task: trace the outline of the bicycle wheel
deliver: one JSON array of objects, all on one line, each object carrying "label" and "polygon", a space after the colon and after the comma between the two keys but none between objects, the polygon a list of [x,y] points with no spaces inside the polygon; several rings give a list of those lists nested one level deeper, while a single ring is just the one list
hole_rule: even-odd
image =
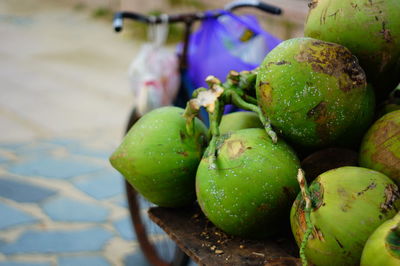
[{"label": "bicycle wheel", "polygon": [[[147,260],[154,266],[183,266],[187,265],[189,261],[189,257],[182,251],[176,245],[159,227],[148,218],[147,213],[147,209],[154,205],[141,196],[126,180],[125,183],[125,187],[132,224],[142,251]],[[134,109],[130,115],[126,130],[126,133],[140,117],[137,114]]]}]

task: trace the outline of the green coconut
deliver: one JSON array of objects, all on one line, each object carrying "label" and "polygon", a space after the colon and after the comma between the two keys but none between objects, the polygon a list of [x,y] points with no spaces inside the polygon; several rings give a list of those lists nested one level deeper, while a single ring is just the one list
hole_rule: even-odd
[{"label": "green coconut", "polygon": [[335,141],[336,146],[339,146],[353,149],[358,150],[360,146],[362,138],[365,134],[365,133],[374,121],[375,115],[375,96],[373,87],[370,83],[367,86],[367,91],[362,101],[361,106],[359,113],[355,116],[353,121],[348,128],[337,141]]},{"label": "green coconut", "polygon": [[400,265],[400,214],[397,214],[395,217],[387,221],[377,228],[368,239],[363,250],[361,258],[360,266],[396,266]]},{"label": "green coconut", "polygon": [[283,42],[272,50],[265,58],[259,69],[256,86],[258,104],[265,116],[269,118],[274,128],[293,144],[308,148],[318,148],[327,146],[332,144],[346,132],[348,132],[355,120],[363,110],[365,99],[374,95],[368,93],[366,80],[364,72],[348,49],[340,45],[309,38],[294,38]]},{"label": "green coconut", "polygon": [[275,233],[283,221],[288,221],[291,204],[299,191],[299,187],[296,177],[299,166],[299,161],[292,149],[281,139],[275,145],[264,130],[252,128],[253,129],[243,129],[220,136],[217,146],[216,168],[210,167],[210,161],[208,157],[202,159],[196,175],[196,190],[198,202],[206,217],[216,226],[229,234],[249,238],[264,238]]},{"label": "green coconut", "polygon": [[236,112],[235,112],[224,115],[222,117],[219,127],[220,134],[224,134],[229,132],[247,128],[264,128],[257,114],[253,112],[249,112],[240,111]]},{"label": "green coconut", "polygon": [[[358,265],[363,248],[368,238],[377,227],[387,220],[395,216],[400,207],[400,195],[397,185],[385,175],[376,171],[359,167],[346,166],[327,171],[319,176],[309,186],[309,196],[311,200],[311,222],[313,226],[312,231],[305,248],[305,255],[308,262],[314,265]],[[306,229],[305,200],[300,192],[293,205],[290,219],[293,234],[298,245],[302,242]]]},{"label": "green coconut", "polygon": [[377,120],[370,128],[365,135],[361,144],[359,159],[359,165],[361,166],[379,171],[385,174],[397,183],[400,184],[400,109],[389,113]]},{"label": "green coconut", "polygon": [[313,0],[309,6],[309,13],[305,24],[304,35],[305,36],[340,44],[348,48],[359,60],[360,64],[365,71],[369,81],[372,82],[379,95],[385,96],[400,82],[400,15],[400,1],[396,0],[387,0],[383,1],[371,0],[324,0],[326,1]]},{"label": "green coconut", "polygon": [[170,106],[156,109],[146,114],[137,121],[129,131],[119,146],[114,152],[110,158],[111,165],[120,172],[132,186],[148,200],[157,205],[167,207],[177,207],[187,205],[194,202],[195,198],[195,178],[197,167],[200,161],[207,142],[206,139],[207,129],[201,121],[196,119],[194,123],[194,132],[190,134],[186,131],[186,120],[182,116],[184,109]]}]

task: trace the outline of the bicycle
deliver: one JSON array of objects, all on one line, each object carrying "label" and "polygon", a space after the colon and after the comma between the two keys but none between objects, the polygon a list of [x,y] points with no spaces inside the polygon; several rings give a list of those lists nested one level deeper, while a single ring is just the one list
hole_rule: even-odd
[{"label": "bicycle", "polygon": [[[209,16],[219,17],[224,15],[228,12],[232,12],[240,8],[247,7],[255,8],[267,13],[279,15],[283,12],[280,8],[255,0],[249,0],[247,1],[235,1],[225,6],[223,10],[212,10],[200,12],[169,15],[149,16],[133,12],[126,12],[124,11],[115,13],[113,23],[116,32],[123,31],[123,19],[129,19],[148,24],[153,23],[157,24],[160,23],[184,23],[184,30],[182,51],[179,57],[179,68],[181,83],[178,93],[172,104],[179,107],[185,108],[187,102],[190,98],[189,92],[190,86],[187,76],[188,64],[188,59],[189,43],[194,23],[205,19]],[[129,209],[134,230],[136,234],[141,250],[148,261],[155,266],[178,265],[182,266],[187,264],[189,260],[188,256],[181,251],[177,246],[173,255],[167,254],[165,258],[159,254],[161,250],[157,250],[156,244],[149,237],[144,219],[147,218],[141,212],[141,205],[148,205],[148,202],[141,197],[129,183],[125,180],[125,186]],[[140,117],[133,108],[129,117],[125,133],[129,130]]]}]

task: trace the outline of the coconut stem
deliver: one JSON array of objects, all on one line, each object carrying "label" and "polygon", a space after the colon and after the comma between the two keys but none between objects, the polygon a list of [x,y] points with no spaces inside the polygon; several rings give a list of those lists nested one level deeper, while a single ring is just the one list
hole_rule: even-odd
[{"label": "coconut stem", "polygon": [[257,105],[258,104],[257,99],[251,96],[245,94],[244,96],[243,94],[243,100],[251,104]]},{"label": "coconut stem", "polygon": [[256,69],[251,71],[243,71],[239,72],[235,71],[231,71],[229,72],[227,77],[227,81],[233,85],[237,86],[240,90],[245,91],[254,91],[255,86],[257,77],[257,73]]},{"label": "coconut stem", "polygon": [[258,72],[256,68],[255,70],[249,71],[244,71],[240,72],[241,80],[241,87],[245,90],[255,90],[255,87],[257,78],[257,74]]},{"label": "coconut stem", "polygon": [[277,136],[275,132],[273,131],[270,123],[268,118],[265,117],[262,113],[260,108],[256,105],[247,102],[242,99],[236,92],[232,91],[227,91],[228,95],[231,97],[232,101],[237,107],[257,113],[267,133],[275,144],[277,141]]},{"label": "coconut stem", "polygon": [[225,89],[232,90],[236,92],[245,101],[252,104],[257,105],[257,99],[251,96],[255,94],[255,88],[257,76],[257,72],[255,70],[251,71],[243,71],[239,72],[235,71],[230,71],[227,77],[226,81],[223,85]]},{"label": "coconut stem", "polygon": [[183,115],[183,116],[186,120],[186,129],[187,133],[189,136],[193,136],[194,132],[194,118],[198,115],[199,111],[199,109],[197,109],[193,106],[191,101],[188,101],[184,112]]},{"label": "coconut stem", "polygon": [[311,212],[312,206],[310,196],[308,189],[307,183],[304,175],[304,171],[300,168],[299,167],[297,177],[303,199],[305,200],[305,209],[304,211],[306,223],[307,227],[302,240],[300,247],[300,257],[302,261],[302,266],[307,266],[308,264],[305,254],[305,250],[308,240],[308,239],[312,232],[313,228],[313,226],[311,220]]},{"label": "coconut stem", "polygon": [[210,125],[210,129],[212,136],[211,140],[209,144],[208,157],[209,155],[209,165],[210,169],[216,169],[216,143],[218,138],[220,134],[219,128],[219,124],[221,119],[221,110],[225,104],[221,104],[219,100],[215,100],[215,108],[213,112],[209,112]]}]

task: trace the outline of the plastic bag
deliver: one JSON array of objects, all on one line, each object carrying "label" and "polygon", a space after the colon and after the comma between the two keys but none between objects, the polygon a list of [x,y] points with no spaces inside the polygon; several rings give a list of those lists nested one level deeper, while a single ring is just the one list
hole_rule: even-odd
[{"label": "plastic bag", "polygon": [[134,106],[139,115],[143,115],[149,111],[162,106],[170,105],[178,92],[180,81],[178,66],[178,59],[176,53],[162,46],[164,45],[168,31],[167,24],[151,25],[149,29],[149,38],[152,41],[142,45],[137,55],[132,62],[129,68],[129,73],[130,85],[133,91],[134,97]]},{"label": "plastic bag", "polygon": [[226,77],[230,70],[242,71],[243,70],[251,70],[259,66],[266,54],[281,42],[280,40],[262,29],[255,16],[249,15],[238,16],[228,12],[217,18],[211,15],[203,21],[201,27],[191,37],[188,56],[189,66],[189,76],[193,83],[194,87],[206,86],[205,79],[208,75],[213,75],[223,81]]}]

